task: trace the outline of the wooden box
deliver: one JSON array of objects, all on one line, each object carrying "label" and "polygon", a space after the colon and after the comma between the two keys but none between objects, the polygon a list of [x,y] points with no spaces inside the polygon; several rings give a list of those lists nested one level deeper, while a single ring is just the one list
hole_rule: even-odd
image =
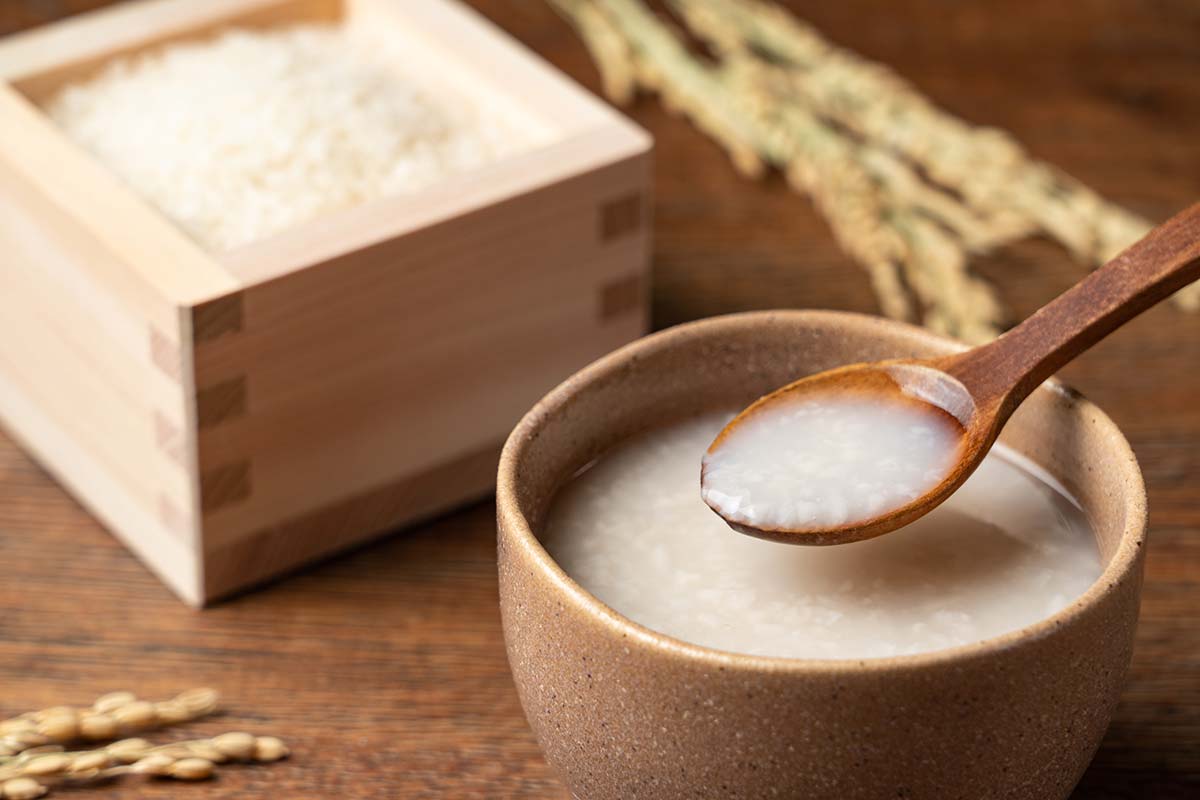
[{"label": "wooden box", "polygon": [[[0,41],[0,421],[184,600],[196,606],[397,526],[432,515],[491,491],[499,446],[512,425],[538,397],[581,365],[645,332],[647,285],[650,139],[638,129],[454,0],[149,0],[94,13]],[[545,138],[531,151],[446,180],[434,188],[361,205],[217,257],[208,254],[59,131],[38,105],[65,83],[88,75],[113,57],[222,28],[337,19],[386,31],[457,89],[510,104]]]}]

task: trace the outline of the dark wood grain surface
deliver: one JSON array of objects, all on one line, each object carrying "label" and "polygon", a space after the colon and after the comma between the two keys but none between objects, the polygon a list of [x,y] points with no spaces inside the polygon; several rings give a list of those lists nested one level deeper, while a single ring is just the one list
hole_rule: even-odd
[{"label": "dark wood grain surface", "polygon": [[[200,734],[235,728],[282,734],[294,745],[295,757],[279,766],[229,769],[207,787],[166,784],[72,792],[72,797],[564,797],[564,791],[541,759],[523,718],[507,671],[496,603],[492,508],[489,502],[384,541],[202,614],[187,610],[9,440],[0,435],[0,711],[12,713],[62,702],[84,702],[102,691],[126,687],[154,696],[201,684],[219,687],[229,701],[225,716],[192,726]],[[1080,0],[1070,3],[848,0],[803,4],[807,16],[837,40],[894,65],[942,104],[969,119],[1012,129],[1033,151],[1143,214],[1159,220],[1200,197],[1200,9],[1195,0]],[[1200,798],[1200,318],[1160,306],[1069,366],[1063,376],[1112,414],[1134,444],[1149,484],[1152,528],[1141,623],[1127,691],[1100,751],[1075,796],[1081,800]],[[654,310],[656,326],[723,312],[766,307],[826,307],[873,312],[875,304],[862,273],[840,253],[809,204],[775,179],[758,186],[740,182],[712,144],[647,101],[631,111],[658,138]],[[1081,277],[1081,269],[1048,242],[1034,241],[999,252],[980,265],[1018,315],[1025,315]],[[590,88],[598,83],[587,57],[567,28],[537,0],[477,0],[482,12]],[[0,0],[0,34],[104,4],[99,0]]]}]

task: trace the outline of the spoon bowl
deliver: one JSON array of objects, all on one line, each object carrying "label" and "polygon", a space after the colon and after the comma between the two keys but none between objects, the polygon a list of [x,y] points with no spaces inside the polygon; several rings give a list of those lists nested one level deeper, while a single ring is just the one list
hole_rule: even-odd
[{"label": "spoon bowl", "polygon": [[[702,496],[706,503],[738,532],[764,539],[814,545],[838,544],[867,539],[906,525],[947,499],[970,476],[999,433],[988,415],[980,413],[967,387],[939,366],[945,359],[917,360],[907,359],[849,365],[802,378],[759,399],[736,416],[714,440],[703,461],[701,473]],[[952,445],[943,458],[944,468],[926,477],[925,486],[902,503],[856,517],[845,514],[840,522],[799,526],[761,522],[761,505],[747,509],[745,504],[731,504],[728,494],[717,488],[722,452],[766,415],[780,416],[812,406],[820,407],[848,401],[858,406],[875,406],[887,413],[902,414],[907,425],[931,429],[939,439]],[[766,436],[778,435],[778,431],[767,431]],[[852,465],[864,470],[870,465]]]},{"label": "spoon bowl", "polygon": [[706,503],[736,531],[765,539],[803,545],[833,545],[871,538],[898,529],[931,511],[957,490],[981,463],[1014,410],[1037,387],[1063,365],[1126,322],[1200,277],[1200,204],[1195,204],[1148,233],[1145,237],[998,339],[962,353],[927,359],[861,363],[809,376],[765,395],[736,416],[718,435],[703,458],[700,491]]}]

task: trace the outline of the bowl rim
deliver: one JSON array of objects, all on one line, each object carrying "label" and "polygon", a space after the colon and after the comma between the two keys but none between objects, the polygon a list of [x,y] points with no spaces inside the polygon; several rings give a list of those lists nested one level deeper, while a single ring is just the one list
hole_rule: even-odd
[{"label": "bowl rim", "polygon": [[1145,538],[1147,509],[1144,479],[1133,452],[1123,433],[1101,409],[1079,393],[1053,378],[1034,391],[1053,391],[1071,402],[1076,413],[1082,412],[1107,431],[1127,491],[1125,522],[1116,548],[1103,571],[1082,595],[1054,614],[1011,631],[966,644],[913,654],[858,658],[803,658],[746,654],[698,645],[657,631],[632,620],[604,603],[571,578],[543,547],[520,508],[517,489],[520,466],[529,442],[553,411],[567,403],[576,392],[617,373],[632,358],[669,348],[702,328],[707,333],[740,329],[782,318],[803,322],[848,324],[863,332],[874,328],[901,331],[942,348],[968,349],[964,344],[910,324],[854,312],[790,309],[733,313],[686,322],[642,337],[592,362],[547,393],[517,424],[503,448],[498,468],[496,498],[499,536],[520,547],[556,591],[570,598],[579,609],[612,632],[640,642],[663,653],[700,664],[760,672],[839,674],[851,670],[861,673],[932,667],[984,657],[1047,637],[1094,608],[1138,568]]}]

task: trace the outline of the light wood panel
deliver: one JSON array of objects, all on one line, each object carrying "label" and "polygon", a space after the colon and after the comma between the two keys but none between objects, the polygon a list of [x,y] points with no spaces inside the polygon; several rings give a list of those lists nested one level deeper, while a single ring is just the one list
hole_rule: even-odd
[{"label": "light wood panel", "polygon": [[[636,337],[646,326],[645,264],[649,231],[641,212],[616,231],[605,229],[604,217],[609,204],[640,197],[646,175],[644,159],[625,159],[613,165],[313,267],[301,273],[247,289],[239,299],[242,318],[237,330],[196,346],[197,385],[240,394],[241,411],[199,431],[200,473],[249,462],[248,491],[242,487],[211,507],[205,519],[206,546],[221,547],[278,519],[282,513],[306,512],[437,466],[448,452],[464,452],[503,435],[538,397],[581,365]],[[625,302],[614,309],[604,298],[613,285],[625,285]]]},{"label": "light wood panel", "polygon": [[466,500],[489,492],[494,483],[502,442],[497,442],[434,465],[417,473],[355,494],[317,509],[266,525],[227,542],[207,542],[210,547],[205,559],[205,596],[210,600],[223,597],[285,572],[297,569],[320,557],[355,544],[401,524],[413,524],[470,502]]},{"label": "light wood panel", "polygon": [[12,153],[0,151],[0,244],[4,253],[0,276],[0,408],[4,423],[179,593],[193,603],[200,601],[199,571],[190,463],[178,456],[189,427],[185,411],[179,310],[96,240],[86,228],[44,195],[12,165]]}]

